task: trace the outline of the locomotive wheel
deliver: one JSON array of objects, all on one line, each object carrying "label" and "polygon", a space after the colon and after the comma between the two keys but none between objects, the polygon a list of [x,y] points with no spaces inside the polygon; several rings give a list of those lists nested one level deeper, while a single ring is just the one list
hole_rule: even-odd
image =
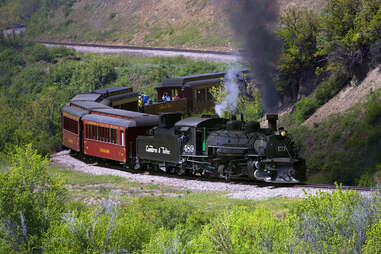
[{"label": "locomotive wheel", "polygon": [[228,176],[224,175],[225,164],[224,166],[224,164],[220,164],[218,167],[218,177],[226,180],[226,181],[228,180]]},{"label": "locomotive wheel", "polygon": [[248,178],[251,180],[256,180],[256,176],[255,178],[254,174],[257,168],[255,166],[255,161],[249,161],[247,166],[247,170]]},{"label": "locomotive wheel", "polygon": [[256,179],[254,175],[255,169],[256,171],[255,167],[248,167],[247,171],[249,179],[251,180],[255,180]]},{"label": "locomotive wheel", "polygon": [[179,166],[176,170],[177,175],[181,176],[185,174],[186,172],[186,170],[180,167]]}]

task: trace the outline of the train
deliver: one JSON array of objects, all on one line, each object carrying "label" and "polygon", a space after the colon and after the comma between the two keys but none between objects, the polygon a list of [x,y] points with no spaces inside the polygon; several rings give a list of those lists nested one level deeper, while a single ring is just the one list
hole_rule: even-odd
[{"label": "train", "polygon": [[135,111],[137,94],[133,92],[131,88],[121,87],[113,87],[77,95],[66,105],[61,109],[62,131],[62,145],[84,155],[116,161],[132,169],[150,171],[161,171],[181,175],[188,174],[209,177],[216,177],[228,180],[237,178],[274,183],[298,183],[306,180],[306,169],[305,162],[298,154],[298,150],[290,136],[285,129],[277,127],[277,114],[267,114],[268,128],[261,128],[259,122],[253,121],[245,122],[243,117],[239,120],[221,118],[215,115],[207,115],[187,117],[178,112],[166,112],[158,114],[151,114]]}]

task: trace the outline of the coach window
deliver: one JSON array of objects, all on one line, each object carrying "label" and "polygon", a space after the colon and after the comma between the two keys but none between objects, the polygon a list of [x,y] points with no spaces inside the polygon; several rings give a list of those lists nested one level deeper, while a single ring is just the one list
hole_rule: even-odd
[{"label": "coach window", "polygon": [[96,136],[96,126],[92,126],[90,125],[91,130],[90,133],[91,131],[90,139],[93,139],[94,140]]},{"label": "coach window", "polygon": [[117,144],[117,131],[115,129],[111,129],[111,142],[115,144]]},{"label": "coach window", "polygon": [[78,122],[70,118],[64,117],[64,129],[71,132],[75,134],[78,134]]},{"label": "coach window", "polygon": [[108,143],[110,143],[110,137],[109,139],[110,133],[110,128],[105,128],[105,141]]},{"label": "coach window", "polygon": [[121,134],[121,145],[124,146],[125,145],[124,132],[122,129]]},{"label": "coach window", "polygon": [[101,141],[103,141],[104,143],[105,139],[105,128],[104,127],[100,127],[101,131],[101,133],[100,138],[101,136]]}]

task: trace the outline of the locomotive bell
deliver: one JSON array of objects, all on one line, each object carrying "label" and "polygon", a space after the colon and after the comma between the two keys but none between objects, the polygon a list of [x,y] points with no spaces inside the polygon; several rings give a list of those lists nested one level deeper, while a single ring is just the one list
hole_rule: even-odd
[{"label": "locomotive bell", "polygon": [[277,129],[277,125],[278,115],[276,114],[268,114],[267,113],[266,118],[268,122],[268,128],[271,130],[276,131]]}]

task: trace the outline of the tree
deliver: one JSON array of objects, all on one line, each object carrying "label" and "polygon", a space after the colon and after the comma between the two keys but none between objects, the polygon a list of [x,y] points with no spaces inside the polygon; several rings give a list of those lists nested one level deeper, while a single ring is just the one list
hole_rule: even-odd
[{"label": "tree", "polygon": [[47,167],[48,159],[40,155],[29,145],[23,147],[15,147],[14,153],[10,155],[11,166],[7,171],[0,173],[0,224],[2,228],[0,235],[0,243],[4,244],[0,250],[3,252],[9,251],[25,253],[37,253],[41,252],[41,241],[44,234],[54,222],[60,218],[60,215],[64,208],[65,191],[62,185],[63,183],[60,179],[49,176],[47,172]]}]

